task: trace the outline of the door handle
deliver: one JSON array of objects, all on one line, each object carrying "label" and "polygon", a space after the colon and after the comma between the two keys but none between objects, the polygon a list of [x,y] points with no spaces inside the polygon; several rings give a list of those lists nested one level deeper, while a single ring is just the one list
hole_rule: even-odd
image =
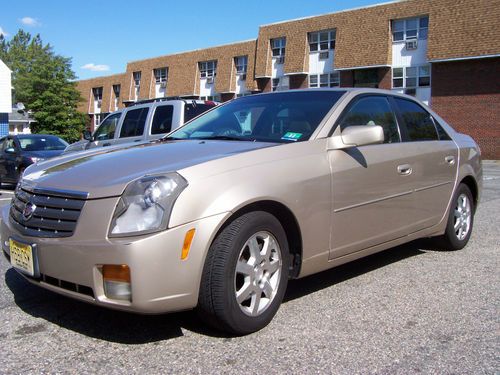
[{"label": "door handle", "polygon": [[410,164],[402,164],[404,165],[399,165],[397,168],[398,173],[401,175],[410,175],[412,172],[412,168]]},{"label": "door handle", "polygon": [[139,140],[134,140],[134,142],[139,142],[143,139],[137,139]]},{"label": "door handle", "polygon": [[112,144],[110,143],[104,143],[102,144],[103,148],[105,146],[109,146]]},{"label": "door handle", "polygon": [[455,157],[451,155],[445,157],[445,161],[450,165],[454,165],[455,163]]}]

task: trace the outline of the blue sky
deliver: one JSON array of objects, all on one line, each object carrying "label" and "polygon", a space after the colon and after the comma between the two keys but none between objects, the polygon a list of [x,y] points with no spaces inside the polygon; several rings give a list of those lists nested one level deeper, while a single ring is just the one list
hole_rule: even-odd
[{"label": "blue sky", "polygon": [[259,25],[297,18],[311,16],[385,2],[385,0],[266,0],[241,1],[235,0],[201,1],[197,0],[185,1],[165,1],[158,0],[135,2],[108,0],[65,1],[61,0],[24,0],[10,1],[1,0],[0,31],[9,39],[21,28],[33,34],[40,33],[43,41],[52,45],[57,53],[73,59],[73,68],[77,75],[81,79],[124,72],[128,61],[136,60],[190,50],[256,38]]}]

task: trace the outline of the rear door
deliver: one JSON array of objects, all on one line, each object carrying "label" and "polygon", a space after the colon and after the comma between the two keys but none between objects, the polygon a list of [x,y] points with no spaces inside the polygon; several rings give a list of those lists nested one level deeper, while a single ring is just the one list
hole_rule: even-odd
[{"label": "rear door", "polygon": [[398,97],[394,97],[393,103],[400,119],[403,140],[407,150],[411,153],[411,157],[407,161],[414,177],[414,201],[415,209],[412,217],[415,222],[414,231],[437,225],[444,215],[452,194],[457,174],[458,156],[458,148],[440,125],[424,107],[412,100]]},{"label": "rear door", "polygon": [[120,130],[119,128],[118,138],[114,137],[116,138],[111,142],[111,145],[115,145],[119,144],[137,142],[144,140],[145,129],[150,107],[148,106],[145,106],[136,108],[134,106],[124,113],[124,117],[121,123]]},{"label": "rear door", "polygon": [[179,114],[175,112],[176,107],[181,109],[182,105],[175,106],[172,104],[167,105],[159,105],[153,108],[153,112],[151,124],[149,131],[148,139],[152,140],[161,138],[166,134],[171,132],[173,129],[173,124],[180,121],[175,117],[179,117]]},{"label": "rear door", "polygon": [[366,126],[381,125],[384,130],[384,143],[350,148],[342,150],[330,150],[328,155],[332,174],[332,197],[333,205],[331,234],[330,259],[338,258],[406,235],[413,230],[413,215],[414,206],[412,194],[414,182],[411,174],[402,169],[412,154],[401,141],[397,119],[387,96],[371,94],[355,97],[336,123],[342,130],[350,126]]}]

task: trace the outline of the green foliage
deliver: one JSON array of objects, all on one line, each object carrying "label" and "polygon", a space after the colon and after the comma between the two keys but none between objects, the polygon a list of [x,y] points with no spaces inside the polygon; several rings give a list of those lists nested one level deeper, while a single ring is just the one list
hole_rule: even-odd
[{"label": "green foliage", "polygon": [[12,70],[13,102],[22,102],[28,110],[33,111],[33,116],[37,122],[31,126],[34,133],[43,133],[56,135],[70,142],[78,140],[85,126],[85,116],[77,111],[77,105],[81,98],[74,81],[76,77],[71,68],[71,59],[55,54],[52,48],[49,44],[44,45],[39,35],[34,36],[20,29],[17,34],[8,42],[0,35],[0,59]]}]

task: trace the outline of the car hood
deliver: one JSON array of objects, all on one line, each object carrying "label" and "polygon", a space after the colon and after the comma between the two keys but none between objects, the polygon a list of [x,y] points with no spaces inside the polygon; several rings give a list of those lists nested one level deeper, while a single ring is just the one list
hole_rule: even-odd
[{"label": "car hood", "polygon": [[212,160],[256,149],[277,145],[272,143],[253,142],[196,140],[185,140],[162,143],[150,143],[131,147],[93,151],[86,151],[76,154],[71,154],[30,166],[26,171],[23,177],[23,184],[42,189],[71,191],[88,193],[88,199],[116,196],[121,195],[128,183],[147,174],[157,174],[175,171]]}]

